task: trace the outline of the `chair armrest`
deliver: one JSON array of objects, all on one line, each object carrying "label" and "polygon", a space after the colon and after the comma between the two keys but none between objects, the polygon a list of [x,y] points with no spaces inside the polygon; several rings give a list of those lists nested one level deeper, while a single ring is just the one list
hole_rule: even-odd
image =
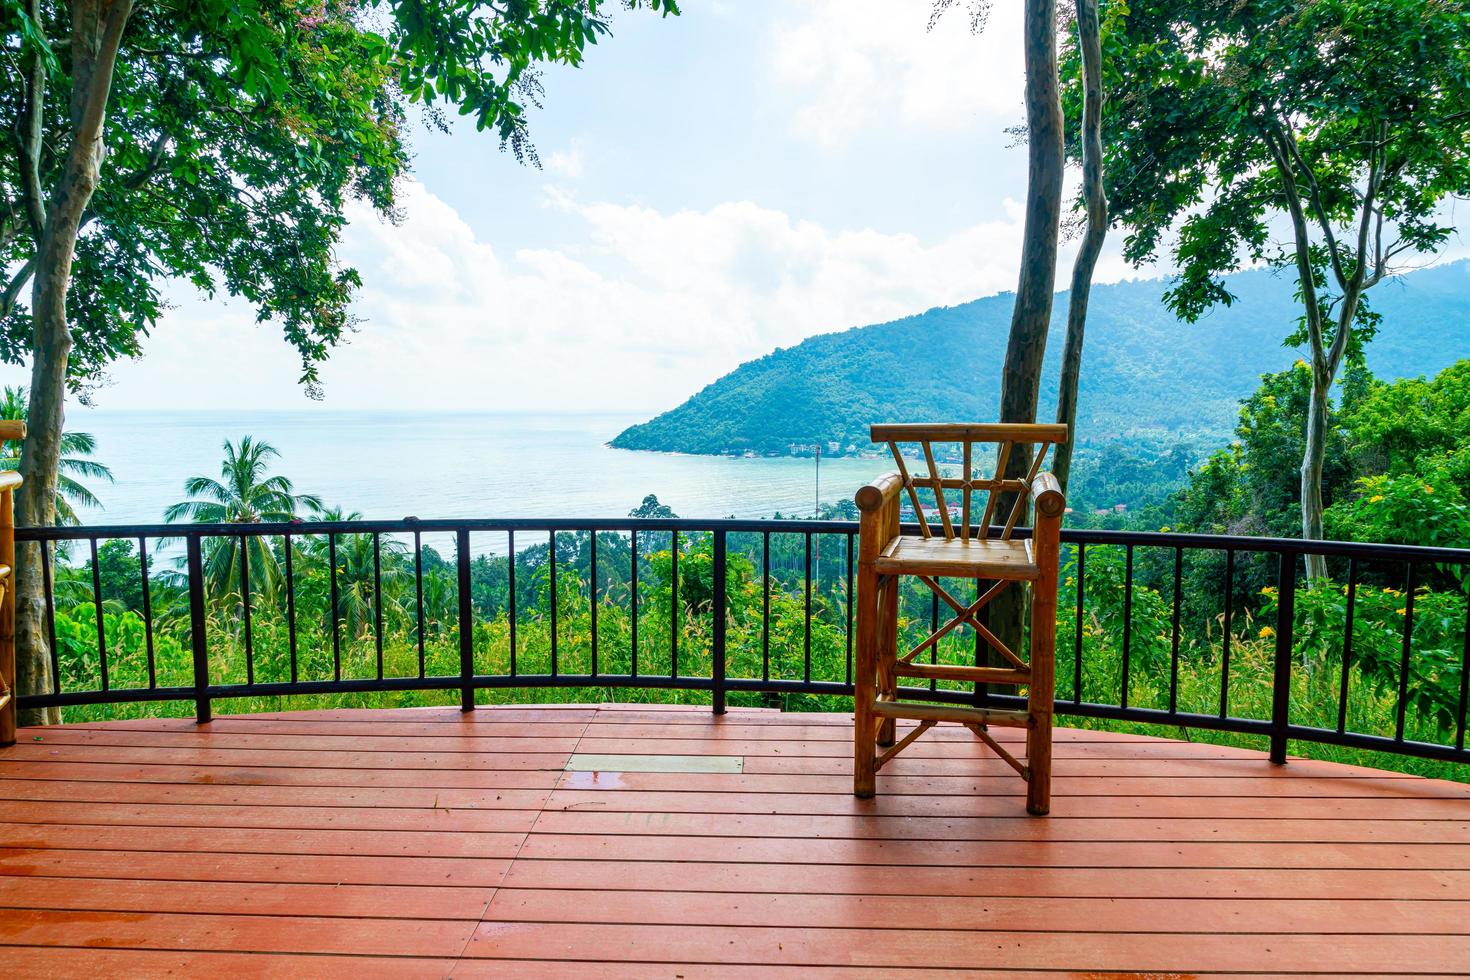
[{"label": "chair armrest", "polygon": [[903,480],[897,472],[890,472],[861,487],[855,495],[855,502],[859,510],[866,513],[876,512],[898,495],[903,486]]},{"label": "chair armrest", "polygon": [[1039,517],[1058,520],[1065,513],[1065,498],[1056,477],[1050,472],[1042,472],[1032,481],[1031,490],[1033,504]]}]

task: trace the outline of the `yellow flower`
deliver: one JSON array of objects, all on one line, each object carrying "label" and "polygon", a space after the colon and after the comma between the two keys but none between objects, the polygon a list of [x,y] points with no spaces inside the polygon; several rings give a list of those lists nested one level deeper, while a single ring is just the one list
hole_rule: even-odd
[{"label": "yellow flower", "polygon": [[1406,615],[1406,607],[1402,607],[1396,610],[1396,614],[1402,616]]},{"label": "yellow flower", "polygon": [[1370,497],[1369,500],[1370,503],[1376,503],[1381,501],[1384,499],[1384,495],[1380,494],[1377,494]]},{"label": "yellow flower", "polygon": [[1259,633],[1259,638],[1264,639],[1268,638],[1274,635],[1274,629],[1269,626],[1264,626]]},{"label": "yellow flower", "polygon": [[1434,490],[1433,487],[1427,484],[1423,484],[1423,489],[1426,494],[1433,494]]}]

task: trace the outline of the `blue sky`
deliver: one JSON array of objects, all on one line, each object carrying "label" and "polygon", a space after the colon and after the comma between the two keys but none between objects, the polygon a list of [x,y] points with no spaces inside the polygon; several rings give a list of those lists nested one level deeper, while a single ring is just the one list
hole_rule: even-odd
[{"label": "blue sky", "polygon": [[[547,70],[545,107],[532,113],[532,132],[544,168],[521,167],[488,136],[460,124],[448,135],[414,127],[414,178],[403,187],[404,221],[396,227],[356,209],[340,254],[366,278],[356,306],[362,328],[323,370],[328,408],[654,410],[670,407],[741,362],[814,334],[888,319],[1014,287],[1024,192],[1024,153],[1003,131],[1022,115],[1019,4],[997,4],[985,32],[975,37],[957,12],[928,32],[929,0],[684,0],[679,19],[623,12],[580,70]],[[295,381],[298,365],[273,326],[257,326],[245,304],[203,299],[181,285],[168,291],[174,304],[139,361],[119,364],[95,399],[102,408],[311,408]],[[1099,276],[1106,281],[1130,274],[1110,251]]]}]

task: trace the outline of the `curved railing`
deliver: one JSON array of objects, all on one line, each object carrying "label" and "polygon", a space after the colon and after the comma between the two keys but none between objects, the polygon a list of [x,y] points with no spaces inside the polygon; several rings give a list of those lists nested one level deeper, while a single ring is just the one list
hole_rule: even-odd
[{"label": "curved railing", "polygon": [[[852,694],[852,584],[857,524],[848,522],[744,520],[406,520],[213,525],[145,525],[19,530],[22,554],[44,563],[54,689],[20,696],[21,708],[190,702],[202,722],[221,698],[452,690],[467,709],[483,689],[588,687],[707,692],[716,713],[731,699],[801,699],[815,707]],[[1064,530],[1064,583],[1058,629],[1058,714],[1261,735],[1279,762],[1296,739],[1450,761],[1470,761],[1465,743],[1470,680],[1470,550],[1170,533]],[[937,682],[926,693],[938,701],[1007,704],[1008,695],[962,690]],[[978,637],[956,633],[935,657],[982,657]],[[915,629],[939,612],[916,594],[904,597],[905,621]],[[1307,584],[1300,566],[1308,553],[1328,557],[1332,580]],[[136,588],[117,569],[131,559],[137,566]]]}]

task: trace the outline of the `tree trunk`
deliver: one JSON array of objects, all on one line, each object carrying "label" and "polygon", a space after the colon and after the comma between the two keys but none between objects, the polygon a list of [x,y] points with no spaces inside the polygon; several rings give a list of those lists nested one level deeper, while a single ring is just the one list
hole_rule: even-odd
[{"label": "tree trunk", "polygon": [[[1064,151],[1056,44],[1055,0],[1026,0],[1024,13],[1025,93],[1028,133],[1028,191],[1019,280],[1002,375],[1000,417],[1003,422],[1032,422],[1036,421],[1040,377],[1050,323],[1055,282],[1064,164]],[[1020,649],[1024,619],[1024,593],[1014,588],[1002,591],[990,605],[990,627],[1011,649]],[[1033,457],[1029,447],[1018,447],[1011,454],[1006,476],[1024,478]],[[1004,500],[1002,513],[1007,513],[1014,500]]]},{"label": "tree trunk", "polygon": [[[1314,368],[1311,393],[1306,426],[1305,450],[1301,471],[1301,493],[1302,537],[1306,540],[1320,540],[1323,536],[1323,514],[1322,479],[1328,426],[1329,398],[1332,376]],[[1326,560],[1323,555],[1307,554],[1306,569],[1309,581],[1314,582],[1327,578]]]},{"label": "tree trunk", "polygon": [[[48,526],[54,523],[68,357],[72,344],[66,303],[80,225],[97,183],[103,152],[103,126],[121,36],[132,10],[132,0],[75,0],[71,7],[72,92],[69,106],[73,139],[48,209],[38,245],[32,304],[33,330],[31,380],[26,435],[19,469],[25,482],[16,505],[18,526]],[[46,693],[53,689],[45,614],[46,591],[39,546],[30,544],[18,548],[16,577],[17,690],[23,694]],[[59,719],[58,710],[23,712],[22,724],[51,723]]]},{"label": "tree trunk", "polygon": [[1103,174],[1101,126],[1104,95],[1102,86],[1100,28],[1097,0],[1077,0],[1077,25],[1084,90],[1084,111],[1082,123],[1083,194],[1087,213],[1086,230],[1072,269],[1066,330],[1058,394],[1057,421],[1069,427],[1069,439],[1057,447],[1052,468],[1064,494],[1067,490],[1076,431],[1079,380],[1087,315],[1093,274],[1107,234],[1108,214]]}]

